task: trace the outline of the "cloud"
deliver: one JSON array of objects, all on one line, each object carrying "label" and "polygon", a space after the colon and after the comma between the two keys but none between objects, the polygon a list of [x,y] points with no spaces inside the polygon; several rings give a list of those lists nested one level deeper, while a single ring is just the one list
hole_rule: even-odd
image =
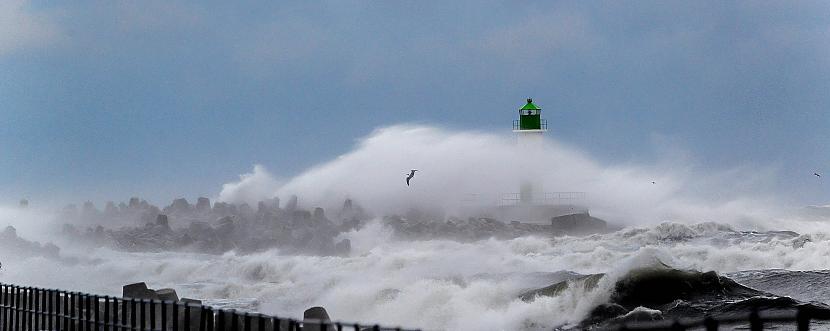
[{"label": "cloud", "polygon": [[205,23],[207,14],[204,8],[194,5],[190,5],[165,1],[142,1],[140,2],[121,2],[117,4],[116,12],[118,25],[122,30],[133,31],[133,30],[151,32],[166,32],[168,33],[185,28],[195,28]]},{"label": "cloud", "polygon": [[9,0],[0,2],[0,56],[11,54],[25,50],[46,47],[53,44],[63,38],[63,33],[54,21],[53,15],[49,12],[42,10],[33,9],[29,1],[25,0]]},{"label": "cloud", "polygon": [[480,48],[494,54],[507,58],[528,60],[547,57],[556,52],[577,50],[581,51],[590,49],[600,41],[600,36],[594,29],[590,20],[581,13],[576,11],[560,11],[540,13],[534,13],[523,17],[520,21],[490,32],[480,41]]}]

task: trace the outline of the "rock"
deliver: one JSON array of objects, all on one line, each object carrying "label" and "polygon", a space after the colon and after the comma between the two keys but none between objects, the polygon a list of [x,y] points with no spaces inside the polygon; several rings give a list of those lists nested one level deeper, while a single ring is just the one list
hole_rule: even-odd
[{"label": "rock", "polygon": [[155,225],[163,228],[167,230],[170,230],[169,221],[167,215],[161,214],[159,214],[156,218]]},{"label": "rock", "polygon": [[654,321],[663,319],[661,310],[650,309],[645,307],[639,306],[634,309],[623,316],[621,316],[612,320],[612,323],[618,322],[622,323]]},{"label": "rock", "polygon": [[195,207],[196,211],[201,212],[203,213],[208,212],[211,210],[211,204],[209,199],[205,197],[199,197],[197,200],[196,206]]},{"label": "rock", "polygon": [[258,203],[258,212],[261,213],[277,211],[279,209],[279,205],[280,201],[278,198],[270,198],[272,199],[267,199],[263,200]]},{"label": "rock", "polygon": [[272,197],[274,198],[264,200],[269,207],[275,209],[275,210],[280,208],[280,199],[276,197]]},{"label": "rock", "polygon": [[270,209],[266,204],[264,201],[259,201],[257,205],[257,213],[261,213],[259,214],[265,213],[270,211]]},{"label": "rock", "polygon": [[519,295],[520,299],[526,302],[532,302],[539,296],[543,296],[554,297],[571,286],[582,286],[586,292],[596,287],[598,283],[605,274],[590,274],[588,275],[582,275],[571,279],[558,282],[546,287],[527,291]]},{"label": "rock", "polygon": [[105,206],[104,212],[105,216],[110,217],[108,218],[116,217],[118,214],[118,209],[113,201],[108,201]]},{"label": "rock", "polygon": [[126,298],[147,299],[160,299],[154,290],[148,289],[146,283],[142,282],[124,285],[122,291],[122,297]]},{"label": "rock", "polygon": [[314,209],[312,217],[317,220],[321,220],[325,219],[325,212],[323,208],[318,207]]},{"label": "rock", "polygon": [[253,215],[254,213],[254,211],[252,207],[246,203],[242,203],[239,207],[238,210],[241,215],[248,217]]},{"label": "rock", "polygon": [[179,298],[175,290],[176,289],[168,288],[162,288],[164,289],[159,289],[155,291],[158,296],[160,300],[169,301],[179,301]]},{"label": "rock", "polygon": [[292,214],[293,219],[296,220],[307,220],[311,219],[311,214],[309,211],[305,210],[294,210]]},{"label": "rock", "polygon": [[0,235],[0,239],[5,240],[12,240],[17,239],[17,235],[16,230],[13,226],[7,226]]},{"label": "rock", "polygon": [[287,203],[285,207],[285,209],[289,211],[293,211],[297,209],[298,203],[298,198],[296,195],[292,195]]},{"label": "rock", "polygon": [[139,209],[140,201],[138,197],[131,197],[129,200],[128,204],[128,208],[133,209]]},{"label": "rock", "polygon": [[193,208],[185,198],[177,198],[179,199],[174,199],[170,206],[163,209],[167,213],[173,214],[182,213],[186,213],[190,212]]},{"label": "rock", "polygon": [[237,214],[237,209],[235,205],[229,203],[221,202],[216,202],[213,206],[213,213],[219,216],[229,216]]},{"label": "rock", "polygon": [[554,217],[551,220],[551,226],[553,231],[558,234],[581,235],[597,233],[606,231],[607,223],[601,219],[590,216],[587,211],[586,213],[573,214]]},{"label": "rock", "polygon": [[182,297],[179,301],[186,304],[193,305],[202,305],[202,301],[197,299],[183,298]]},{"label": "rock", "polygon": [[[327,312],[324,307],[316,306],[318,307],[313,307],[306,310],[303,315],[303,325],[304,323],[303,331],[318,331],[323,330],[322,326],[323,324],[328,325],[331,321],[329,316]],[[331,329],[328,326],[327,329]]]},{"label": "rock", "polygon": [[349,239],[344,239],[335,244],[335,255],[340,256],[349,256],[351,249],[351,244]]},{"label": "rock", "polygon": [[612,303],[603,303],[594,308],[589,315],[589,318],[585,321],[590,321],[589,324],[593,322],[598,322],[621,316],[629,312],[628,310],[618,304]]}]

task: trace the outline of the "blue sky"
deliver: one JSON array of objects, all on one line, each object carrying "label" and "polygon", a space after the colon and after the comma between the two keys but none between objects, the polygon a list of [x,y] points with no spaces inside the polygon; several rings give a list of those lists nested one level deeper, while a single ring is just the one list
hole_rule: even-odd
[{"label": "blue sky", "polygon": [[699,169],[776,168],[775,189],[798,203],[826,203],[830,196],[828,186],[810,174],[824,170],[830,180],[830,2],[643,1],[639,2],[501,2],[492,1],[424,2],[246,2],[90,1],[61,3],[13,0],[0,5],[0,200],[11,203],[23,196],[46,203],[124,200],[136,194],[162,204],[175,197],[215,196],[222,184],[260,164],[284,178],[350,150],[356,140],[380,126],[406,122],[436,125],[460,130],[509,131],[515,110],[530,95],[542,106],[554,138],[582,149],[603,163],[648,163],[679,150]]}]

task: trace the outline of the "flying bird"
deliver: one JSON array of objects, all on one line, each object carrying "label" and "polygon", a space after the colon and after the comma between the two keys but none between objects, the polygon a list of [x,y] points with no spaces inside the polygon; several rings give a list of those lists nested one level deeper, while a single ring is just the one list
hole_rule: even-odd
[{"label": "flying bird", "polygon": [[410,181],[414,176],[416,171],[419,171],[415,169],[412,169],[408,175],[406,175],[406,183],[408,187],[410,183]]},{"label": "flying bird", "polygon": [[816,172],[812,175],[818,176],[816,177],[820,177],[822,176],[818,173]]},{"label": "flying bird", "polygon": [[650,182],[653,184],[656,184],[656,182],[654,181]]}]

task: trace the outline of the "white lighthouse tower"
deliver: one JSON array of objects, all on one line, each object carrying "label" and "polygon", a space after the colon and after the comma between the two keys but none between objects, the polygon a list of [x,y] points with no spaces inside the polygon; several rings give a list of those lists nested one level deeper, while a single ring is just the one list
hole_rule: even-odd
[{"label": "white lighthouse tower", "polygon": [[[519,119],[513,121],[513,130],[517,136],[517,144],[520,149],[522,154],[527,156],[532,159],[541,152],[544,140],[544,134],[547,130],[547,121],[541,118],[541,108],[534,104],[532,99],[528,98],[526,104],[518,110],[519,114]],[[538,183],[538,178],[532,178],[533,174],[528,174],[529,178],[523,178],[520,185],[519,200],[520,204],[532,204],[538,200],[544,200],[544,194],[540,183]]]}]

